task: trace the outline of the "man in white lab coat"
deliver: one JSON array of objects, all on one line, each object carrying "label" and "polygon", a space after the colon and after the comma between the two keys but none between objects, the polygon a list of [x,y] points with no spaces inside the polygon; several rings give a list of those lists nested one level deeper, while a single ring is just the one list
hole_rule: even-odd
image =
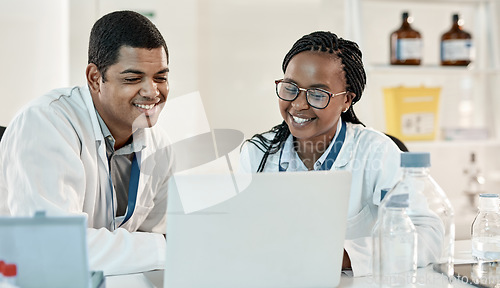
[{"label": "man in white lab coat", "polygon": [[165,235],[167,184],[172,168],[171,159],[165,136],[159,127],[154,126],[165,103],[169,91],[168,78],[168,52],[166,44],[158,29],[146,17],[131,11],[120,11],[105,15],[95,23],[90,36],[88,65],[86,69],[87,87],[77,87],[54,90],[30,103],[19,112],[9,125],[0,143],[0,215],[31,216],[35,211],[44,210],[50,215],[84,214],[88,220],[87,234],[91,269],[104,271],[106,275],[137,272],[163,268],[166,246]]}]

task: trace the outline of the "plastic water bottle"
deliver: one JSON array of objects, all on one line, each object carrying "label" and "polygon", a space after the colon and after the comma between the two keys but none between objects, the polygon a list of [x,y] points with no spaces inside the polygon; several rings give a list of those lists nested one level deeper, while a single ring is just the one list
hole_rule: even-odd
[{"label": "plastic water bottle", "polygon": [[472,255],[475,260],[482,261],[500,260],[500,219],[499,198],[499,194],[480,194],[479,199],[479,211],[472,224],[471,234],[472,242]]},{"label": "plastic water bottle", "polygon": [[[375,283],[381,283],[380,278],[380,235],[379,222],[376,222],[372,230],[372,242],[373,246],[372,263],[372,273]],[[381,190],[380,201],[381,202],[390,189],[391,188],[386,188]]]},{"label": "plastic water bottle", "polygon": [[409,204],[409,194],[398,194],[391,198],[384,207],[384,211],[379,226],[379,249],[380,256],[380,283],[389,286],[400,286],[410,283],[416,278],[417,260],[417,236],[415,227],[408,215],[407,211]]},{"label": "plastic water bottle", "polygon": [[[388,213],[392,213],[390,217],[396,217],[396,213],[389,212],[394,203],[401,203],[403,199],[408,199],[408,205],[404,212],[399,212],[399,217],[404,218],[403,222],[410,219],[416,230],[418,240],[414,244],[417,248],[417,266],[422,267],[432,264],[434,269],[442,272],[451,282],[453,278],[453,262],[455,233],[454,212],[449,200],[444,192],[429,174],[430,160],[430,153],[422,153],[408,152],[401,154],[401,166],[403,170],[403,175],[401,179],[385,197],[379,207],[378,222],[385,223]],[[391,253],[391,247],[380,238],[380,265],[383,284],[391,286],[395,280],[390,278],[390,270],[384,271],[383,266],[384,262],[394,263],[400,260],[390,258],[396,256],[396,253]],[[380,235],[384,234],[387,229],[394,229],[389,225],[395,225],[388,221],[387,226],[380,226]],[[411,277],[404,279],[404,284],[413,284],[416,279]],[[400,268],[405,267],[408,275],[412,274],[407,263],[401,263]],[[409,248],[404,255],[410,255]],[[387,247],[385,252],[383,246]]]}]

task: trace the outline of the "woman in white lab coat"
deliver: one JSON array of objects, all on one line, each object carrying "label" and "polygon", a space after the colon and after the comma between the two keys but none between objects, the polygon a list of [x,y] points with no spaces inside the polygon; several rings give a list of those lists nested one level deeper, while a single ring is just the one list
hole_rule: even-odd
[{"label": "woman in white lab coat", "polygon": [[344,251],[343,268],[351,268],[355,276],[370,274],[372,249],[371,230],[377,218],[380,190],[393,187],[400,178],[400,151],[393,141],[382,133],[365,127],[354,113],[353,106],[360,99],[366,83],[366,76],[362,61],[362,54],[356,43],[340,38],[329,32],[314,32],[299,39],[285,57],[282,67],[284,74],[284,78],[276,81],[276,92],[279,99],[279,108],[284,121],[267,132],[256,135],[242,146],[241,163],[242,169],[251,172],[301,171],[314,170],[346,170],[352,172],[352,183],[348,214],[348,219]]}]

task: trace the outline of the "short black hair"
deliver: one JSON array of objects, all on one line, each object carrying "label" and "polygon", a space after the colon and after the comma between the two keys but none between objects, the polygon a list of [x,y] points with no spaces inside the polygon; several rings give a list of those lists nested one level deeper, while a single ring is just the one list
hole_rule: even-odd
[{"label": "short black hair", "polygon": [[129,46],[135,48],[141,48],[152,49],[162,47],[164,48],[167,56],[167,64],[168,62],[168,51],[166,43],[163,37],[155,25],[146,17],[134,11],[114,11],[100,18],[94,25],[91,31],[89,42],[88,57],[88,64],[92,63],[96,65],[102,76],[103,81],[105,81],[105,74],[109,66],[118,62],[119,51],[122,46]]}]

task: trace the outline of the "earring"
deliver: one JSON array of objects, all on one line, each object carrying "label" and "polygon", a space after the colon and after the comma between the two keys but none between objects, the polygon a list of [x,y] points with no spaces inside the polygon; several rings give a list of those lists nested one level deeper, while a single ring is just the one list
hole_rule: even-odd
[{"label": "earring", "polygon": [[347,112],[350,107],[348,107],[344,110],[343,110],[342,114],[343,113]]}]

